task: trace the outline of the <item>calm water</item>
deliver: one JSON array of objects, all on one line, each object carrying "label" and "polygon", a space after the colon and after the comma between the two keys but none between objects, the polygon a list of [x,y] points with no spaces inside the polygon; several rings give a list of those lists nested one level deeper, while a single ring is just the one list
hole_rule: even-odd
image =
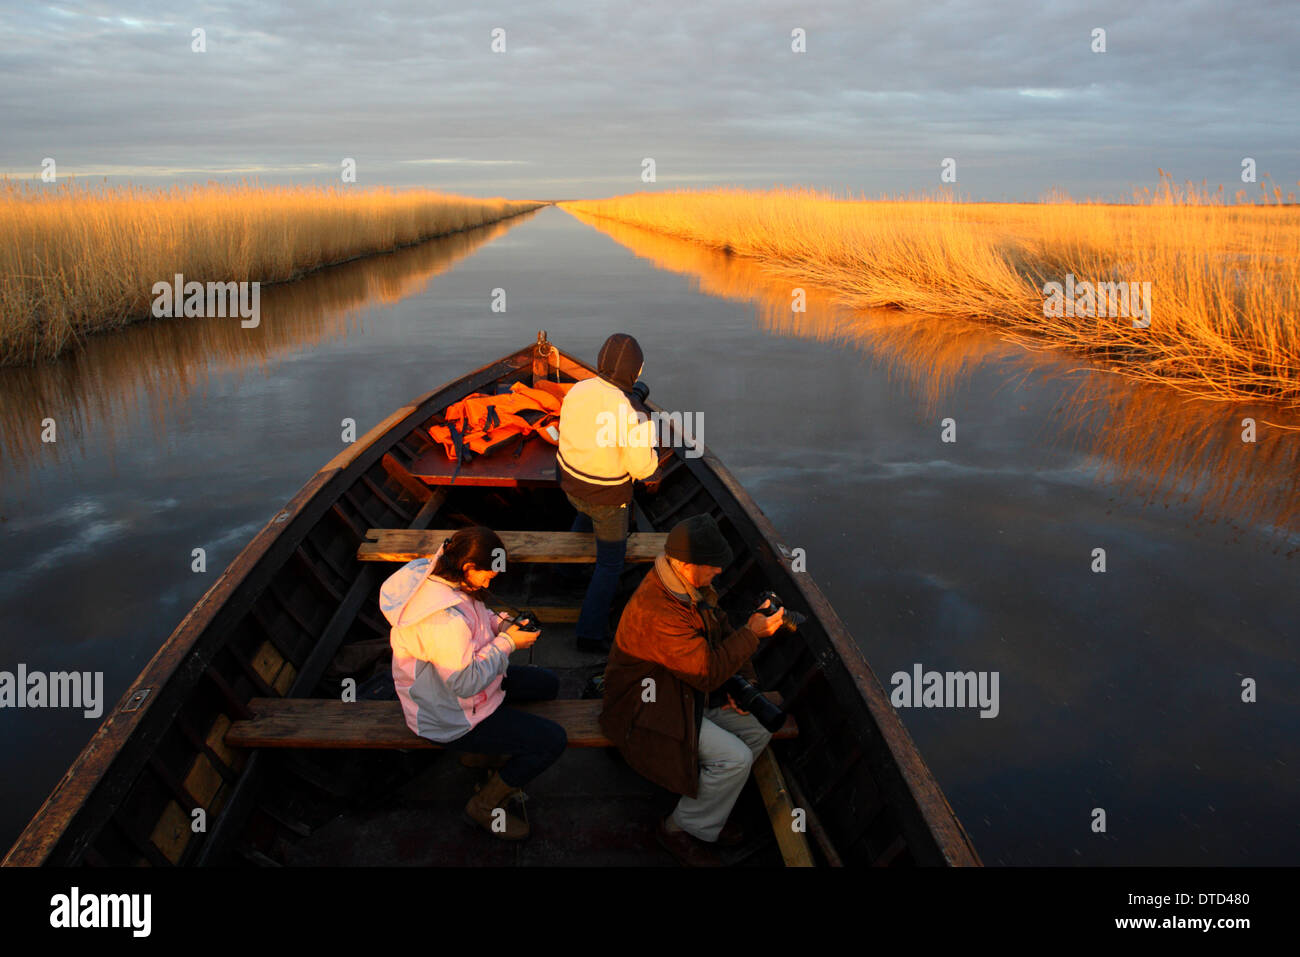
[{"label": "calm water", "polygon": [[[893,672],[924,669],[998,672],[1000,714],[989,721],[972,709],[901,709],[902,717],[987,864],[1295,864],[1300,862],[1300,669],[1297,580],[1300,569],[1300,434],[1262,425],[1256,444],[1240,442],[1242,417],[1296,424],[1274,409],[1189,403],[1065,359],[1004,344],[985,330],[897,314],[846,314],[812,294],[807,314],[790,313],[790,285],[743,262],[629,229],[580,222],[554,207],[495,227],[340,268],[263,294],[262,327],[243,331],[234,320],[183,320],[139,326],[91,341],[79,356],[35,370],[0,370],[0,670],[102,670],[107,709],[248,538],[340,447],[340,420],[355,418],[358,436],[401,403],[531,341],[542,327],[562,349],[591,360],[610,331],[629,331],[642,341],[653,398],[669,409],[704,412],[704,438],[744,483],[790,544],[805,547],[809,567],[887,687]],[[10,843],[98,725],[74,711],[0,710],[0,846]],[[207,574],[190,571],[193,548],[207,549]],[[58,442],[40,443],[41,421],[58,422]],[[1258,702],[1241,702],[1242,678],[1258,682]],[[1092,833],[1092,808],[1106,809],[1107,832]],[[507,313],[490,311],[495,287],[507,290]],[[1092,573],[1093,549],[1105,548],[1107,572]],[[957,442],[940,441],[944,418],[955,420]]]}]

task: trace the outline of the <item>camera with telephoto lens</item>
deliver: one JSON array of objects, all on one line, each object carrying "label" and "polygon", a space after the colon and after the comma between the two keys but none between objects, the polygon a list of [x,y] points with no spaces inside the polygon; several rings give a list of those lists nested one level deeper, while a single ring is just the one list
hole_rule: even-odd
[{"label": "camera with telephoto lens", "polygon": [[784,710],[776,705],[748,681],[739,675],[734,675],[722,685],[721,690],[730,696],[740,710],[749,712],[770,732],[774,733],[785,725],[786,715]]},{"label": "camera with telephoto lens", "polygon": [[[808,619],[804,615],[785,607],[782,601],[775,592],[767,591],[760,596],[756,612],[770,618],[784,608],[785,616],[779,631],[793,632]],[[772,608],[764,610],[762,606],[769,601]]]},{"label": "camera with telephoto lens", "polygon": [[643,403],[647,400],[650,389],[647,383],[642,380],[637,380],[632,387],[631,392]]}]

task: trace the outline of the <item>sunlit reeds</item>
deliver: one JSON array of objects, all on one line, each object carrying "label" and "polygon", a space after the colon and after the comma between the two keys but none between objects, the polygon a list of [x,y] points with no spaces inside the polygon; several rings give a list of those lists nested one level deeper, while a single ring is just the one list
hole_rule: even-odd
[{"label": "sunlit reeds", "polygon": [[88,333],[149,317],[153,285],[181,273],[187,281],[271,283],[291,279],[323,266],[489,223],[537,207],[538,203],[464,197],[430,191],[211,184],[160,189],[129,187],[98,189],[66,184],[48,188],[9,180],[0,182],[0,364],[51,357]]},{"label": "sunlit reeds", "polygon": [[[174,427],[191,395],[206,388],[212,375],[256,368],[269,375],[281,358],[351,334],[360,327],[364,310],[420,294],[432,280],[524,220],[528,215],[454,233],[384,254],[366,257],[268,288],[261,302],[263,321],[254,329],[218,317],[136,323],[108,335],[96,337],[52,361],[0,368],[0,465],[9,468],[4,480],[11,481],[30,464],[62,461],[86,454],[86,437],[95,437],[92,447],[111,456],[117,443],[113,432],[119,423],[147,413],[158,437]],[[39,431],[29,426],[48,417],[61,424],[57,442],[43,442]]]},{"label": "sunlit reeds", "polygon": [[[570,210],[662,232],[755,260],[797,285],[820,285],[848,307],[897,307],[930,315],[988,322],[1004,336],[1033,347],[1047,344],[1070,347],[1133,379],[1161,382],[1202,398],[1235,400],[1265,397],[1300,408],[1300,207],[1282,204],[1280,193],[1264,191],[1265,203],[1224,205],[1220,194],[1164,180],[1160,189],[1140,195],[1134,205],[1076,203],[1060,198],[1040,204],[978,204],[947,201],[867,201],[800,189],[677,191],[562,204]],[[1067,274],[1082,282],[1151,283],[1151,322],[1143,328],[1126,316],[1044,316],[1045,284],[1065,281]]]},{"label": "sunlit reeds", "polygon": [[[1300,440],[1300,416],[1258,398],[1237,402],[1192,400],[1156,383],[1123,381],[1087,363],[1071,362],[1068,353],[1051,350],[1026,351],[997,337],[996,327],[955,317],[929,317],[908,310],[850,309],[837,305],[828,291],[810,284],[805,287],[806,312],[792,312],[789,279],[753,258],[727,255],[714,248],[571,209],[576,218],[599,229],[658,268],[688,276],[707,295],[754,304],[762,328],[778,336],[809,338],[862,352],[917,399],[918,414],[935,423],[950,408],[953,396],[977,367],[991,367],[1016,386],[1046,387],[1057,397],[1042,449],[1075,446],[1090,456],[1098,478],[1147,503],[1195,502],[1199,518],[1234,528],[1259,522],[1278,533],[1274,548],[1300,556]],[[1259,431],[1254,443],[1241,441],[1245,418],[1255,419]]]}]

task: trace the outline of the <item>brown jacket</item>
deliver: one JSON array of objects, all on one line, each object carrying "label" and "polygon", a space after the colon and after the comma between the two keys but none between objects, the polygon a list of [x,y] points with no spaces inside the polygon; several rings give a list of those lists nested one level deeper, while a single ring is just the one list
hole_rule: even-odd
[{"label": "brown jacket", "polygon": [[[676,793],[696,797],[698,784],[698,744],[700,724],[708,695],[738,671],[753,675],[746,663],[758,647],[759,638],[747,627],[731,630],[725,614],[716,607],[717,595],[710,586],[698,592],[681,582],[661,555],[627,604],[621,617],[605,671],[604,705],[599,724],[631,766],[648,779]],[[646,701],[653,686],[653,701]]]}]

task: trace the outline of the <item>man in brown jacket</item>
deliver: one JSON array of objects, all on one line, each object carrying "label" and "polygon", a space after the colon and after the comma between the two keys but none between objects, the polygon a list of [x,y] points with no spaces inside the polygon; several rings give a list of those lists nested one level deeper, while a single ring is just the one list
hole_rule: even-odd
[{"label": "man in brown jacket", "polygon": [[704,514],[682,521],[670,531],[664,550],[629,601],[621,617],[605,673],[604,707],[600,719],[602,728],[633,768],[650,780],[683,796],[670,816],[659,824],[659,843],[687,865],[718,865],[713,843],[735,843],[738,833],[723,828],[755,760],[772,737],[752,715],[738,711],[733,700],[712,708],[707,698],[737,671],[754,676],[749,661],[761,639],[775,633],[783,621],[783,612],[769,616],[755,612],[743,628],[732,630],[710,583],[733,556],[713,517]]}]

